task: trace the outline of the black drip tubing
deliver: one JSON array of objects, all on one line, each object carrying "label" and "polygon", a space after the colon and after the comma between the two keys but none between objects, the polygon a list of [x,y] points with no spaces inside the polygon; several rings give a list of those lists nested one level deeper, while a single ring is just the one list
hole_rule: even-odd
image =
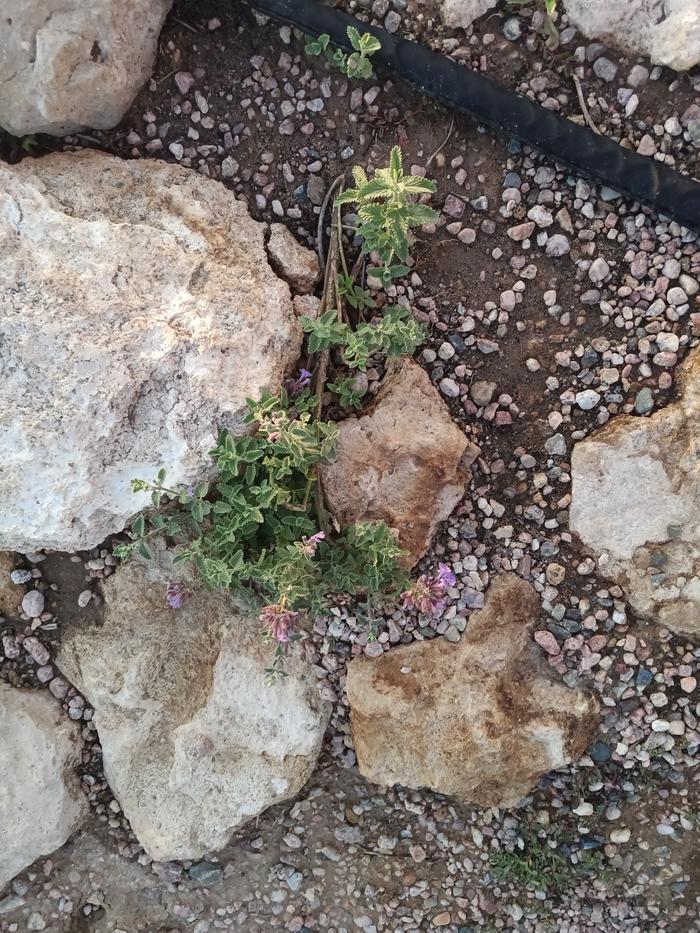
[{"label": "black drip tubing", "polygon": [[555,161],[667,216],[693,231],[700,233],[700,183],[659,162],[622,147],[613,141],[565,118],[499,85],[487,77],[458,64],[418,43],[391,35],[386,30],[363,23],[316,0],[248,0],[259,11],[293,26],[312,36],[328,34],[333,44],[348,49],[347,27],[351,25],[361,32],[369,32],[381,41],[381,49],[372,55],[372,62],[391,70],[402,79],[452,108],[471,115],[494,128],[531,146]]}]

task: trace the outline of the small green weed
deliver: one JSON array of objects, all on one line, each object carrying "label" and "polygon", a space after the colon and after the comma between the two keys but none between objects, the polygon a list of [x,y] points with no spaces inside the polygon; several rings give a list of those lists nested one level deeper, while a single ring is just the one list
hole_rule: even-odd
[{"label": "small green weed", "polygon": [[347,34],[354,51],[348,55],[341,49],[331,45],[329,34],[322,34],[317,39],[306,37],[305,51],[307,55],[316,56],[323,54],[332,65],[340,69],[351,79],[356,78],[369,79],[372,75],[371,56],[381,48],[381,42],[370,33],[360,34],[354,26],[347,26]]},{"label": "small green weed", "polygon": [[405,264],[409,255],[411,230],[418,226],[435,222],[439,215],[430,207],[412,200],[417,196],[436,192],[435,182],[424,177],[404,174],[401,149],[396,145],[391,151],[388,167],[377,169],[372,180],[368,179],[364,169],[359,166],[353,167],[353,176],[356,187],[343,191],[335,200],[336,205],[356,204],[359,221],[358,231],[362,239],[362,252],[366,255],[376,251],[383,266],[368,269],[368,273],[387,285],[395,278],[406,274],[409,270]]},{"label": "small green weed", "polygon": [[[550,832],[549,839],[542,839],[533,827],[525,826],[519,833],[523,846],[510,852],[495,852],[490,855],[491,871],[499,882],[512,882],[526,888],[549,891],[560,895],[580,878],[597,879],[609,886],[614,883],[617,874],[611,869],[606,867],[599,852],[581,850],[577,852],[577,861],[574,865],[559,848],[563,831],[559,833]],[[548,842],[555,836],[557,847],[552,847]]]},{"label": "small green weed", "polygon": [[335,453],[337,426],[311,417],[318,400],[305,388],[293,400],[285,391],[280,397],[265,393],[259,402],[249,400],[247,421],[253,426],[254,434],[236,438],[225,432],[211,454],[219,473],[215,484],[179,489],[165,486],[165,472],[161,469],[155,481],[132,480],[134,492],[149,491],[153,507],[162,511],[136,518],[127,541],[115,547],[115,555],[127,560],[135,551],[149,558],[148,540],[153,536],[186,534],[189,540],[174,560],[194,562],[209,587],[228,587],[264,603],[259,616],[267,634],[278,643],[271,674],[280,673],[286,644],[297,635],[301,615],[318,613],[336,594],[362,595],[368,602],[380,596],[396,597],[409,583],[398,562],[402,552],[393,533],[384,522],[359,522],[338,534],[328,526],[317,488],[316,467]]},{"label": "small green weed", "polygon": [[342,348],[343,361],[353,369],[366,370],[370,359],[376,353],[383,353],[390,358],[413,352],[426,338],[426,329],[424,325],[416,321],[408,308],[397,305],[387,309],[375,323],[362,323],[355,329],[343,322],[338,322],[336,309],[332,309],[316,319],[302,317],[302,325],[309,338],[309,352],[318,352],[335,346]]}]

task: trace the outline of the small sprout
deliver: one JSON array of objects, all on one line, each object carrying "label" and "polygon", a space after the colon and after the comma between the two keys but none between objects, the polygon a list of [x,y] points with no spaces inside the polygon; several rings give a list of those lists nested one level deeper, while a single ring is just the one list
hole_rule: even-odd
[{"label": "small sprout", "polygon": [[353,169],[354,187],[341,192],[335,199],[336,204],[356,204],[359,221],[358,231],[363,240],[362,249],[363,254],[378,253],[384,266],[380,269],[371,269],[370,274],[375,275],[386,285],[394,278],[409,271],[405,264],[408,260],[412,228],[435,222],[439,216],[433,209],[414,200],[417,196],[436,192],[435,182],[424,177],[404,174],[402,153],[398,146],[393,146],[388,167],[376,170],[374,177],[370,180],[363,169],[357,165]]},{"label": "small sprout", "polygon": [[358,78],[367,79],[372,76],[372,68],[370,57],[381,48],[381,41],[370,33],[365,33],[361,35],[355,27],[347,26],[347,35],[354,52],[347,55],[342,49],[331,46],[329,34],[322,34],[315,39],[307,35],[305,45],[305,54],[312,56],[318,56],[324,54],[329,63],[342,71],[350,78]]}]

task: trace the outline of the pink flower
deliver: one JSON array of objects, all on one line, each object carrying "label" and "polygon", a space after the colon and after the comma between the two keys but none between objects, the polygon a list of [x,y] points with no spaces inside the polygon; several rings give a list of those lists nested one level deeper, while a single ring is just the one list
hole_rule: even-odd
[{"label": "pink flower", "polygon": [[264,632],[279,643],[286,643],[290,641],[294,632],[300,612],[289,610],[278,604],[263,606],[259,618],[263,626]]},{"label": "pink flower", "polygon": [[307,536],[303,536],[300,546],[304,553],[311,557],[315,556],[318,543],[326,537],[325,532],[320,531],[307,538]]},{"label": "pink flower", "polygon": [[181,608],[183,601],[191,595],[190,591],[181,583],[176,581],[169,581],[166,588],[166,600],[169,606],[174,609]]},{"label": "pink flower", "polygon": [[446,588],[454,585],[456,581],[455,575],[447,565],[440,563],[438,567],[438,573],[433,575],[423,574],[416,580],[410,589],[401,594],[403,609],[417,609],[420,613],[438,615],[442,613],[445,607]]}]

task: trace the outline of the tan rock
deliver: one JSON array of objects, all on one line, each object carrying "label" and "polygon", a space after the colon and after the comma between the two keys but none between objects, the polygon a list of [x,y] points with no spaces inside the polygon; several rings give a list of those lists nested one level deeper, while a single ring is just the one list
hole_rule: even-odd
[{"label": "tan rock", "polygon": [[321,480],[330,509],[342,526],[362,520],[384,520],[398,532],[399,540],[408,553],[407,564],[412,565],[427,551],[441,521],[447,519],[464,494],[470,475],[469,467],[480,451],[452,421],[448,410],[423,369],[407,356],[391,365],[370,410],[358,417],[350,417],[339,424],[338,456],[335,461],[321,468]]},{"label": "tan rock", "polygon": [[274,223],[270,225],[270,233],[267,245],[268,256],[271,264],[276,273],[290,285],[295,292],[304,294],[312,291],[320,276],[320,269],[318,260],[315,253],[300,244],[284,224]]},{"label": "tan rock", "polygon": [[633,610],[643,618],[683,634],[700,636],[700,349],[693,350],[678,374],[680,399],[648,417],[618,416],[590,437],[575,445],[572,455],[572,498],[570,510],[570,527],[597,556],[599,572],[623,586]]},{"label": "tan rock", "polygon": [[64,844],[82,823],[88,811],[87,800],[81,790],[76,768],[80,762],[82,743],[79,724],[71,722],[62,712],[58,703],[47,691],[19,689],[0,682],[0,837],[0,887],[40,857],[48,855]]},{"label": "tan rock", "polygon": [[115,126],[131,104],[138,90],[150,77],[163,22],[173,0],[96,0],[68,4],[63,0],[3,0],[0,11],[0,125],[14,135],[41,133],[62,135],[87,127],[105,129]]},{"label": "tan rock", "polygon": [[[322,699],[311,665],[292,654],[285,668],[288,676],[269,685],[266,670],[272,660],[273,646],[263,641],[253,611],[243,612],[227,590],[207,591],[187,564],[173,564],[173,553],[155,543],[151,562],[136,558],[120,567],[104,584],[104,624],[89,628],[75,626],[68,630],[57,659],[58,666],[94,706],[94,722],[102,745],[105,775],[141,844],[154,859],[194,859],[225,846],[234,830],[270,806],[295,796],[313,772],[330,712],[330,704]],[[180,579],[192,593],[179,610],[170,609],[166,601],[167,582]]]},{"label": "tan rock", "polygon": [[682,71],[688,70],[700,62],[700,5],[697,0],[562,0],[570,22],[589,38],[595,38],[635,55],[648,56],[654,64],[663,65]]},{"label": "tan rock", "polygon": [[597,722],[597,701],[580,691],[569,689],[554,677],[530,636],[541,607],[533,587],[511,574],[495,579],[488,592],[485,608],[471,616],[466,634],[458,644],[439,638],[393,649],[379,658],[356,657],[348,667],[347,690],[351,711],[353,739],[361,773],[376,784],[431,788],[480,806],[513,806],[534,787],[540,776],[577,758],[585,750]]},{"label": "tan rock", "polygon": [[263,387],[275,391],[298,358],[302,334],[287,285],[270,268],[265,249],[265,226],[255,221],[226,187],[186,168],[150,160],[124,161],[92,150],[25,160],[17,166],[0,165],[0,360],[0,435],[3,439],[3,469],[0,473],[0,547],[24,552],[44,548],[71,551],[93,547],[118,530],[148,502],[148,495],[131,493],[131,478],[153,479],[162,464],[171,484],[189,484],[212,470],[209,453],[221,427],[242,432],[246,397],[258,397]]},{"label": "tan rock", "polygon": [[320,299],[313,295],[295,295],[293,299],[293,306],[294,312],[297,317],[301,317],[305,316],[314,319],[318,318],[320,311],[321,304]]},{"label": "tan rock", "polygon": [[19,614],[21,602],[26,588],[12,582],[10,575],[17,566],[17,556],[13,552],[5,551],[0,551],[0,616],[13,617]]}]

